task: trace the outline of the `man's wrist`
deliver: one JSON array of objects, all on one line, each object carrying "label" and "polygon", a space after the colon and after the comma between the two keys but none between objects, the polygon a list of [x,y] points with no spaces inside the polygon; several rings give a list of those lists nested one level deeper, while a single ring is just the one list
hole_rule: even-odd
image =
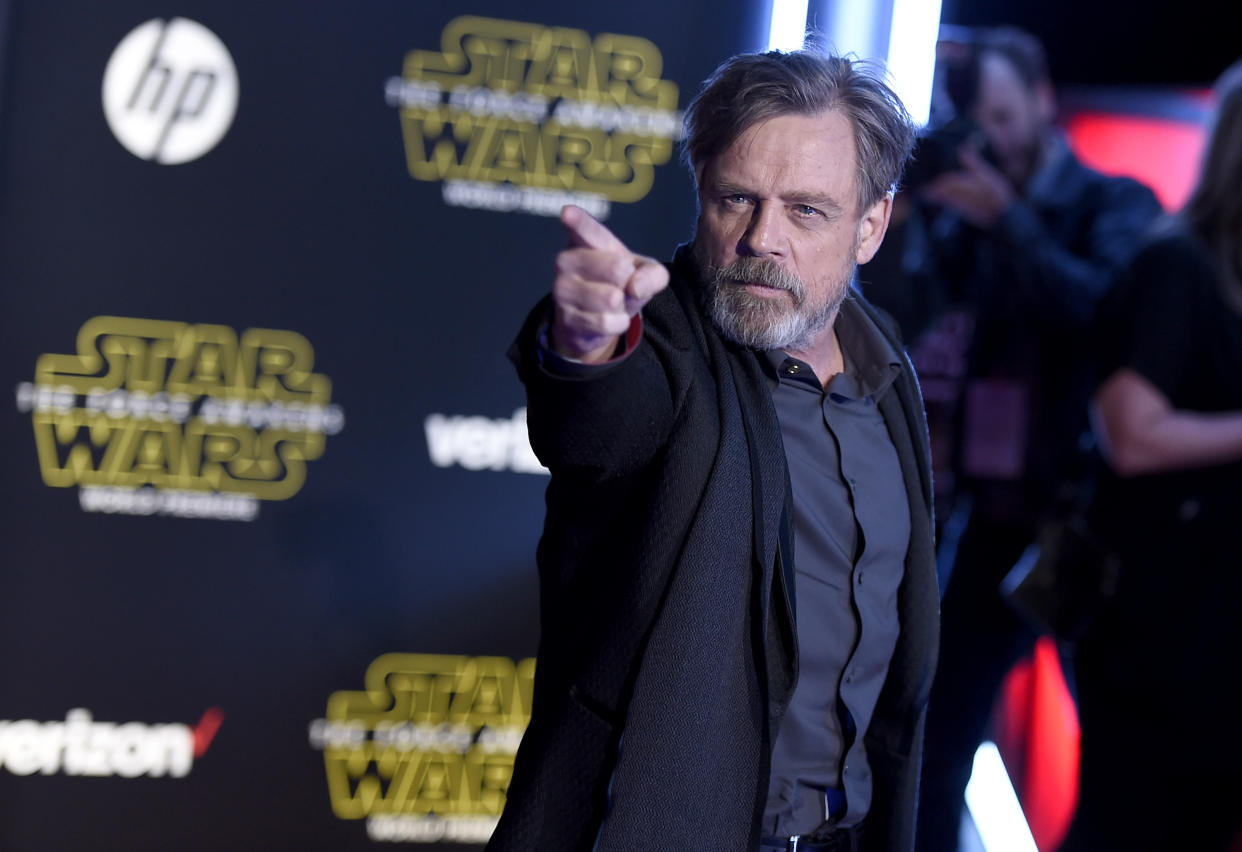
[{"label": "man's wrist", "polygon": [[642,337],[642,319],[640,313],[634,315],[625,334],[618,337],[609,356],[603,360],[597,361],[569,356],[557,351],[554,344],[551,318],[546,319],[539,327],[537,334],[537,351],[541,365],[550,372],[561,375],[584,375],[595,369],[612,366],[626,359],[637,347]]}]

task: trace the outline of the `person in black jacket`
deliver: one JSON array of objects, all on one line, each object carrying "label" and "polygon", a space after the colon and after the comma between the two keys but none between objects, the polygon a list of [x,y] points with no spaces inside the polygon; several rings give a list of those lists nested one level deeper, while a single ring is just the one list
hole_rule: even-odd
[{"label": "person in black jacket", "polygon": [[1007,670],[1033,647],[1034,635],[1000,597],[998,586],[1046,521],[1065,509],[1089,470],[1087,400],[1092,380],[1090,330],[1098,303],[1161,209],[1151,191],[1132,179],[1101,175],[1080,163],[1054,129],[1055,103],[1042,48],[1031,35],[1011,28],[976,31],[967,40],[975,85],[962,87],[964,116],[978,131],[958,150],[959,166],[920,188],[918,209],[907,227],[907,265],[918,289],[943,293],[943,301],[969,317],[974,329],[964,353],[965,373],[954,444],[955,511],[941,545],[947,575],[942,604],[942,633],[938,673],[929,705],[918,845],[920,852],[955,852],[965,790],[976,750],[987,730],[994,698]]},{"label": "person in black jacket", "polygon": [[[1242,734],[1238,726],[1237,672],[1242,671],[1242,625],[1236,611],[1242,592],[1242,552],[1237,531],[1242,512],[1242,209],[1242,61],[1229,69],[1217,83],[1217,109],[1197,185],[1184,209],[1156,229],[1110,293],[1097,328],[1101,382],[1093,397],[1094,420],[1109,465],[1092,506],[1093,528],[1115,550],[1121,564],[1115,588],[1083,637],[1076,656],[1082,733],[1081,798],[1064,852],[1146,849],[1190,849],[1213,852],[1237,849],[1242,835]],[[1183,728],[1201,732],[1199,743],[1152,754],[1153,733]],[[1150,806],[1137,807],[1136,780],[1155,791]]]},{"label": "person in black jacket", "polygon": [[526,387],[531,445],[552,473],[539,551],[542,631],[531,722],[517,756],[506,808],[489,848],[497,850],[911,849],[924,708],[934,669],[937,619],[930,467],[918,384],[893,329],[852,288],[855,266],[871,258],[886,231],[895,184],[912,143],[912,126],[898,99],[866,66],[838,57],[801,52],[735,56],[715,72],[687,111],[687,157],[697,183],[700,211],[696,235],[667,266],[633,252],[578,207],[562,211],[570,245],[558,255],[552,295],[533,311],[511,351]]}]

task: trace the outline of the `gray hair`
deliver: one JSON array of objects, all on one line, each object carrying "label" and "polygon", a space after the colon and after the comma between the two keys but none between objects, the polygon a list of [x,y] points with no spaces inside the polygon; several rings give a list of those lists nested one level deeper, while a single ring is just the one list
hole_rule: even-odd
[{"label": "gray hair", "polygon": [[788,114],[811,115],[838,109],[852,124],[858,160],[858,196],[860,213],[894,190],[914,144],[914,128],[907,110],[883,79],[883,69],[874,63],[807,49],[796,51],[737,55],[726,61],[705,81],[703,90],[689,104],[685,117],[686,140],[683,155],[698,182],[704,166],[730,146],[747,129],[761,121]]},{"label": "gray hair", "polygon": [[1183,217],[1208,245],[1216,259],[1227,299],[1242,312],[1242,60],[1229,67],[1216,84],[1217,105],[1197,184],[1182,212]]}]

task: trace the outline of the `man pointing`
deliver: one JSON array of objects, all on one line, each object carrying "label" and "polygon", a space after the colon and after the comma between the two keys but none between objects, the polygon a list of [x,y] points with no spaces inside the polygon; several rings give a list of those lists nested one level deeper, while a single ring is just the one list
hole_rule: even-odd
[{"label": "man pointing", "polygon": [[913,141],[909,117],[892,92],[855,62],[799,51],[734,57],[719,68],[688,108],[686,153],[699,193],[697,234],[666,266],[635,253],[579,208],[562,211],[570,244],[557,258],[552,295],[533,311],[511,351],[526,387],[532,446],[552,472],[540,552],[542,633],[531,723],[517,757],[506,809],[489,848],[500,850],[892,850],[911,849],[923,714],[934,667],[937,619],[927,435],[916,381],[893,330],[851,287],[856,266],[873,256],[887,228],[892,191]]}]

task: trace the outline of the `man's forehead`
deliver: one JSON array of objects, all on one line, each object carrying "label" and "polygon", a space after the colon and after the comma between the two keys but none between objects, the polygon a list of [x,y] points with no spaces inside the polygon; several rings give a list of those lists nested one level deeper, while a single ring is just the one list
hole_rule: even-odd
[{"label": "man's forehead", "polygon": [[788,113],[765,117],[750,124],[725,148],[705,164],[698,177],[702,188],[705,180],[712,185],[729,184],[738,189],[755,189],[745,185],[748,180],[778,180],[787,185],[787,193],[834,199],[840,193],[853,191],[856,181],[857,155],[852,123],[846,115],[837,109],[810,114]]},{"label": "man's forehead", "polygon": [[993,51],[984,53],[980,59],[980,80],[982,96],[1004,94],[1010,96],[1017,92],[1027,93],[1031,90],[1012,61],[1002,54]]}]

